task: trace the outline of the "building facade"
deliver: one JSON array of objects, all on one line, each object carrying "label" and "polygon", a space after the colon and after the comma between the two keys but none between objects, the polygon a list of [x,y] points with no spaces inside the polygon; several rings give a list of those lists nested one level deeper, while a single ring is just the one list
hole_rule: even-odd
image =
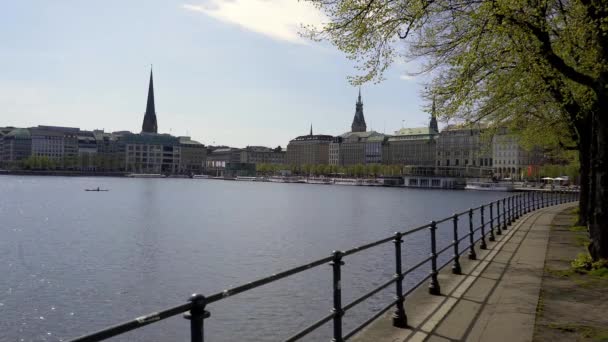
[{"label": "building facade", "polygon": [[498,133],[494,136],[492,141],[494,176],[500,179],[525,180],[523,179],[531,178],[539,166],[543,164],[543,156],[539,148],[534,148],[528,151],[524,149],[519,143],[519,138],[515,135],[510,133],[505,129],[499,129]]},{"label": "building facade", "polygon": [[286,164],[286,152],[279,146],[276,148],[272,148],[261,146],[248,146],[241,151],[241,155],[240,160],[242,163],[265,164]]},{"label": "building facade", "polygon": [[311,130],[311,134],[297,137],[289,142],[287,147],[286,158],[287,164],[295,166],[325,164],[329,164],[329,146],[335,137],[328,135],[313,135]]},{"label": "building facade", "polygon": [[474,177],[487,176],[492,172],[493,163],[491,138],[487,137],[483,135],[483,128],[479,126],[475,127],[461,125],[463,126],[449,126],[440,133],[437,139],[437,144],[436,148],[437,152],[436,162],[437,169],[449,171],[450,175]]}]

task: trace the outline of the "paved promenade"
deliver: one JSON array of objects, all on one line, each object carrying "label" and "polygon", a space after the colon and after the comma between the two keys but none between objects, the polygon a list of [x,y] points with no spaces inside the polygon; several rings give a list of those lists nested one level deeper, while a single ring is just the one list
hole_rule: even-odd
[{"label": "paved promenade", "polygon": [[478,260],[471,261],[466,259],[466,253],[461,257],[462,275],[453,275],[449,266],[440,272],[439,278],[442,296],[430,296],[426,287],[422,286],[407,297],[405,306],[410,329],[392,328],[390,312],[372,324],[352,339],[356,341],[505,341],[513,342],[532,340],[551,223],[556,215],[566,209],[575,207],[574,202],[546,208],[524,215],[518,220],[494,242],[488,242],[488,251],[476,248]]}]

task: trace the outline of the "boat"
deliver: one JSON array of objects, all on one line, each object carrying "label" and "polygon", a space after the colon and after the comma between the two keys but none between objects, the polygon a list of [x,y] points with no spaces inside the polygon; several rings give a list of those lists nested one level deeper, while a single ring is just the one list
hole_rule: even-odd
[{"label": "boat", "polygon": [[362,179],[344,178],[336,178],[335,181],[334,181],[336,185],[352,185],[359,186],[364,185],[364,181]]},{"label": "boat", "polygon": [[138,178],[165,178],[165,176],[161,174],[140,174],[130,173],[132,174],[128,174],[127,177]]},{"label": "boat", "polygon": [[305,180],[307,184],[327,184],[325,185],[333,184],[333,179],[329,178],[309,178]]},{"label": "boat", "polygon": [[514,191],[514,186],[512,183],[500,182],[467,182],[466,187],[465,185],[465,190],[470,190],[491,191]]},{"label": "boat", "polygon": [[238,176],[234,179],[237,181],[257,181],[257,179],[256,177],[244,176]]},{"label": "boat", "polygon": [[208,179],[211,177],[208,175],[193,175],[193,177],[191,178],[196,179]]},{"label": "boat", "polygon": [[100,189],[99,187],[95,189],[85,189],[85,191],[103,192],[109,191],[109,189]]}]

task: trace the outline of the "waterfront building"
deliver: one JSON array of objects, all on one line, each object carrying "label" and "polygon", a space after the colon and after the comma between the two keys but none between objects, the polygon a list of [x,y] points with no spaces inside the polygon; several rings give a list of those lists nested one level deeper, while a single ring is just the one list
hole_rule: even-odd
[{"label": "waterfront building", "polygon": [[432,167],[435,165],[437,141],[438,133],[427,127],[418,127],[416,128],[403,128],[395,132],[395,135],[388,138],[388,164],[393,164],[428,167]]},{"label": "waterfront building", "polygon": [[333,165],[345,166],[361,164],[367,164],[382,163],[384,147],[389,136],[373,131],[367,132],[348,132],[341,135],[333,140],[330,146],[331,151],[330,164]]},{"label": "waterfront building", "polygon": [[434,102],[431,113],[431,117],[428,127],[403,128],[395,132],[395,135],[388,138],[388,154],[387,159],[389,164],[394,164],[407,165],[415,167],[422,167],[426,168],[434,166],[437,152],[436,148],[437,142],[436,142],[439,132],[435,110]]},{"label": "waterfront building", "polygon": [[286,152],[279,146],[276,148],[272,148],[261,146],[248,146],[241,151],[240,162],[244,163],[263,164],[286,164]]},{"label": "waterfront building", "polygon": [[343,134],[333,139],[329,146],[329,165],[347,166],[351,165],[381,163],[383,160],[383,153],[388,137],[384,134],[373,131],[367,131],[363,110],[363,106],[360,88],[357,101],[355,113],[351,127],[351,131]]},{"label": "waterfront building", "polygon": [[335,137],[328,135],[314,135],[311,127],[310,133],[307,135],[300,136],[290,141],[287,147],[286,158],[287,164],[294,166],[312,165],[325,164],[329,164],[329,146]]},{"label": "waterfront building", "polygon": [[438,170],[442,174],[446,172],[450,175],[471,177],[486,176],[490,173],[491,175],[493,165],[491,139],[483,135],[483,127],[480,125],[452,125],[441,131],[437,139],[437,154],[436,165]]},{"label": "waterfront building", "polygon": [[96,142],[97,151],[96,170],[103,171],[125,171],[126,167],[125,146],[123,142],[118,140],[118,137],[123,135],[127,132],[120,132],[108,133],[101,130],[95,130],[92,132]]},{"label": "waterfront building", "polygon": [[182,174],[201,174],[206,160],[207,150],[204,145],[187,137],[179,137],[180,158],[178,172]]},{"label": "waterfront building", "polygon": [[153,74],[151,69],[150,76],[148,94],[145,114],[144,119],[142,126],[142,133],[157,133],[158,131],[157,121],[155,109],[154,93],[153,82]]},{"label": "waterfront building", "polygon": [[32,143],[30,131],[26,128],[12,128],[8,133],[4,134],[1,138],[0,161],[0,166],[6,168],[14,168],[18,167],[19,162],[29,157],[32,152]]},{"label": "waterfront building", "polygon": [[493,137],[492,144],[494,168],[494,176],[501,179],[508,178],[515,180],[521,180],[531,178],[540,165],[543,164],[543,155],[539,148],[533,148],[529,150],[524,149],[519,143],[519,138],[502,127]]},{"label": "waterfront building", "polygon": [[207,154],[205,172],[208,174],[219,177],[224,175],[227,164],[231,163],[236,164],[241,162],[241,155],[242,149],[228,147],[224,146],[220,147],[209,147]]},{"label": "waterfront building", "polygon": [[127,134],[118,138],[125,146],[125,159],[126,171],[136,173],[163,174],[173,174],[178,173],[180,161],[180,151],[178,138],[167,134]]}]

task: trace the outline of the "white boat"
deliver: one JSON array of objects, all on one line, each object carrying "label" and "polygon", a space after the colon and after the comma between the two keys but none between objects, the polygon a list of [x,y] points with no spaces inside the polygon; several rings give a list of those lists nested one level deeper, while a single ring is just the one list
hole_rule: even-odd
[{"label": "white boat", "polygon": [[465,190],[471,190],[492,191],[513,191],[515,186],[511,183],[497,182],[467,182],[467,185],[465,186]]},{"label": "white boat", "polygon": [[306,183],[311,184],[333,184],[333,179],[329,178],[308,178],[307,180],[306,178]]},{"label": "white boat", "polygon": [[132,174],[128,174],[127,177],[140,178],[165,178],[165,176],[161,174],[140,174],[130,173]]},{"label": "white boat", "polygon": [[211,177],[208,175],[193,175],[193,177],[191,178],[196,179],[208,179]]},{"label": "white boat", "polygon": [[235,180],[240,181],[257,181],[257,178],[255,177],[241,176],[237,176]]},{"label": "white boat", "polygon": [[359,186],[364,185],[364,181],[362,179],[344,178],[337,178],[334,180],[334,184],[339,185],[352,185]]}]

